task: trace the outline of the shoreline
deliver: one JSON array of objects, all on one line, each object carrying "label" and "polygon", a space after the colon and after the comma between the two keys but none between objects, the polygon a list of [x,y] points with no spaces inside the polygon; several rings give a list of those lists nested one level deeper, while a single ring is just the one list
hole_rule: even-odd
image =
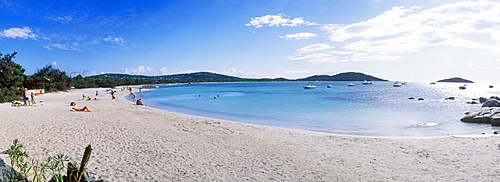
[{"label": "shoreline", "polygon": [[[335,101],[313,110],[304,111],[299,108],[292,108],[280,109],[289,111],[293,109],[302,115],[285,114],[284,112],[273,112],[269,114],[264,110],[252,109],[249,113],[245,107],[262,108],[253,103],[260,103],[266,105],[271,105],[266,102],[257,99],[249,100],[234,98],[246,98],[244,97],[233,97],[232,92],[248,97],[261,98],[261,95],[256,95],[247,94],[247,90],[231,89],[231,94],[224,95],[223,91],[212,89],[201,91],[186,92],[178,91],[182,98],[157,96],[162,93],[155,90],[154,96],[160,98],[149,98],[146,91],[141,97],[138,93],[138,98],[144,97],[143,101],[151,107],[157,108],[168,111],[209,118],[276,127],[332,134],[375,137],[444,137],[456,135],[477,135],[490,134],[499,129],[489,127],[489,125],[475,126],[459,121],[461,117],[466,116],[462,113],[476,109],[476,105],[466,104],[467,98],[479,98],[480,96],[475,97],[463,93],[443,94],[437,93],[420,95],[419,97],[425,97],[425,102],[420,100],[418,104],[409,101],[414,101],[406,98],[416,95],[414,93],[400,94],[392,98],[386,98],[388,102],[380,100],[381,105],[395,100],[405,108],[414,108],[412,109],[393,109],[400,107],[388,103],[386,107],[365,103],[357,109],[364,114],[353,112],[330,112],[338,108],[329,105],[338,105]],[[332,98],[331,94],[316,93],[322,96],[311,100],[321,105],[322,100],[315,100],[320,99],[328,100]],[[211,97],[218,94],[228,99],[216,102],[210,101]],[[441,102],[450,95],[456,96],[457,100]],[[371,123],[385,124],[389,123],[388,127],[367,127],[376,126]],[[300,103],[303,101],[287,102],[279,99],[279,104]],[[218,88],[217,83],[211,83],[206,88]],[[334,89],[325,89],[324,93],[336,93]],[[175,100],[170,103],[162,103],[166,98]],[[443,85],[439,89],[451,89],[450,85]],[[411,87],[423,87],[412,82]],[[317,85],[326,85],[330,82],[322,82]],[[416,118],[405,118],[416,114]],[[378,114],[378,113],[394,112],[391,114]],[[381,83],[376,89],[384,87]],[[274,110],[268,107],[263,107],[267,110]],[[160,91],[169,88],[161,87]],[[240,100],[246,104],[235,102]],[[333,108],[327,111],[323,108]],[[371,110],[362,110],[365,108],[371,108]],[[351,122],[345,122],[352,119],[348,117],[353,117]],[[392,84],[385,84],[392,88]],[[430,90],[436,86],[429,86]],[[295,98],[300,98],[300,96],[291,96]],[[366,90],[367,86],[360,88]],[[344,87],[346,85],[334,85]],[[201,96],[195,98],[195,94]],[[440,109],[428,109],[436,107]],[[294,115],[291,117],[285,117],[288,115]],[[316,111],[322,109],[321,113]],[[291,86],[295,88],[296,84]]]},{"label": "shoreline", "polygon": [[[124,97],[130,92],[117,90],[116,99],[112,100],[110,94],[102,88],[72,90],[68,92],[50,93],[34,97],[38,101],[42,100],[44,104],[36,107],[12,107],[8,104],[0,104],[0,111],[2,118],[0,125],[0,150],[5,152],[11,144],[13,139],[18,138],[25,146],[30,158],[41,159],[60,153],[64,153],[74,160],[79,161],[83,154],[84,148],[90,143],[94,149],[88,167],[91,176],[97,179],[102,178],[111,181],[206,181],[210,180],[223,181],[365,181],[369,180],[382,181],[388,180],[413,181],[493,180],[500,176],[495,166],[500,159],[497,154],[500,149],[500,143],[495,135],[450,136],[434,137],[389,137],[346,135],[281,128],[214,119],[177,113],[145,106],[138,106]],[[77,102],[77,109],[87,105],[93,112],[87,113],[70,112],[69,102]],[[97,89],[100,93],[99,100],[81,101],[81,94],[92,95]],[[0,159],[8,164],[8,156],[0,153]]]}]

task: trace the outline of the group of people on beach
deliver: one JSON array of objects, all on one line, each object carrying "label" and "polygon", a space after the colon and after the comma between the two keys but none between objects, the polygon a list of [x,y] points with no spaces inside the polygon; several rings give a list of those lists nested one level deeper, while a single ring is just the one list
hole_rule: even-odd
[{"label": "group of people on beach", "polygon": [[[137,105],[144,105],[141,98],[136,100],[136,95],[132,92],[132,88],[130,87],[122,87],[121,89],[123,92],[126,88],[129,92],[130,90],[131,99],[136,102],[134,103]],[[74,107],[70,110],[73,111],[86,111],[90,112],[90,111],[87,106],[82,107],[84,108],[76,108]],[[110,89],[109,89],[105,91],[109,91],[111,95],[111,99],[116,99],[115,95],[116,90]],[[90,96],[82,95],[83,99],[81,100],[92,100],[91,97]],[[96,96],[93,100],[100,100],[96,98],[99,96],[99,91],[94,92]],[[70,105],[72,106],[76,106],[76,104],[75,102],[71,102]],[[32,94],[32,98],[34,97]],[[34,101],[33,98],[32,100]]]},{"label": "group of people on beach", "polygon": [[27,95],[25,90],[24,92],[23,90],[23,95],[20,99],[20,101],[18,101],[12,102],[12,106],[32,106],[36,104],[35,99],[34,100],[35,95],[32,91],[29,98]]},{"label": "group of people on beach", "polygon": [[[130,92],[131,100],[136,102],[136,105],[145,105],[142,103],[142,99],[137,99],[136,101],[136,93],[135,95],[132,91],[132,89],[133,88],[129,87],[126,89]],[[123,91],[123,88],[122,89]]]}]

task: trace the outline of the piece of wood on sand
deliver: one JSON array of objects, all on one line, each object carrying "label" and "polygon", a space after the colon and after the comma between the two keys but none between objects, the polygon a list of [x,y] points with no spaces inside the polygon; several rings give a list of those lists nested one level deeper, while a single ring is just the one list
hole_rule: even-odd
[{"label": "piece of wood on sand", "polygon": [[78,173],[76,182],[82,181],[81,180],[81,179],[85,171],[87,165],[89,161],[92,151],[91,145],[89,144],[85,149],[85,150],[81,163]]}]

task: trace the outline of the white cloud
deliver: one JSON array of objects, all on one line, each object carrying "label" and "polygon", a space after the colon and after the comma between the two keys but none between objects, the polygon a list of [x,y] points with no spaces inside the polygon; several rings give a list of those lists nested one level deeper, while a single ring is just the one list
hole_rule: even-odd
[{"label": "white cloud", "polygon": [[36,41],[37,35],[33,33],[33,31],[30,27],[26,27],[26,26],[22,28],[16,28],[4,29],[3,32],[0,32],[0,37],[15,38],[17,38],[28,39],[26,38],[35,39]]},{"label": "white cloud", "polygon": [[92,76],[100,74],[104,74],[104,72],[99,72],[91,70],[85,70],[83,71],[74,71],[69,74],[69,76],[73,78],[74,77],[79,76],[77,75],[82,75],[84,77],[88,76]]},{"label": "white cloud", "polygon": [[153,76],[160,75],[164,75],[171,74],[170,72],[169,74],[169,69],[165,67],[159,68],[161,69],[155,69],[154,67],[142,66],[142,65],[135,68],[126,68],[122,70],[122,73],[126,74],[139,75],[155,75]]},{"label": "white cloud", "polygon": [[300,18],[288,19],[286,15],[282,14],[278,14],[276,15],[267,15],[260,17],[251,18],[251,21],[248,23],[244,25],[249,26],[254,26],[255,28],[259,28],[267,25],[268,26],[272,27],[273,26],[279,27],[280,26],[284,26],[295,27],[301,25],[312,25],[315,23],[311,23]]},{"label": "white cloud", "polygon": [[286,73],[299,74],[310,73],[310,71],[296,70],[286,70],[281,72]]},{"label": "white cloud", "polygon": [[[372,39],[381,38],[386,40],[395,39],[413,39],[412,43],[416,42],[421,46],[435,45],[442,42],[432,42],[436,40],[455,42],[455,47],[469,47],[470,42],[465,40],[462,34],[487,34],[496,37],[500,29],[500,3],[496,3],[484,1],[478,2],[460,2],[446,5],[419,12],[414,12],[417,8],[413,8],[407,9],[403,7],[395,7],[374,18],[361,22],[348,25],[327,25],[322,28],[330,35],[330,40],[337,42],[343,42],[351,39],[362,38],[372,42]],[[416,50],[421,47],[415,47]]]},{"label": "white cloud", "polygon": [[243,77],[250,77],[257,76],[259,75],[254,72],[245,72],[234,68],[230,68],[230,69],[223,71],[222,75],[223,74],[232,76]]},{"label": "white cloud", "polygon": [[124,39],[120,37],[113,37],[109,36],[109,37],[103,39],[104,41],[109,42],[124,42]]},{"label": "white cloud", "polygon": [[287,59],[294,60],[301,60],[318,59],[324,59],[331,58],[332,56],[332,54],[324,53],[316,53],[312,54],[308,54],[304,56],[299,55],[301,54],[291,57],[290,57]]},{"label": "white cloud", "polygon": [[114,43],[120,46],[125,46],[125,39],[121,37],[115,37],[109,36],[109,37],[102,39],[106,42]]},{"label": "white cloud", "polygon": [[50,44],[43,47],[49,50],[59,49],[64,50],[72,50],[77,51],[81,50],[77,48],[78,44],[74,43],[70,45],[56,44]]},{"label": "white cloud", "polygon": [[164,75],[168,74],[168,69],[165,67],[164,67],[160,69],[159,73],[160,75]]},{"label": "white cloud", "polygon": [[318,44],[310,45],[297,50],[300,53],[305,53],[309,52],[325,50],[334,48],[334,47],[324,43],[320,43]]},{"label": "white cloud", "polygon": [[62,23],[66,23],[71,21],[73,18],[70,16],[57,16],[53,15],[53,16],[46,17],[47,20],[54,21]]},{"label": "white cloud", "polygon": [[478,1],[465,1],[447,4],[433,8],[424,10],[420,7],[414,6],[407,8],[400,6],[394,7],[373,18],[363,21],[345,25],[337,24],[329,24],[319,27],[329,36],[329,40],[333,41],[336,46],[329,49],[313,49],[316,47],[307,47],[297,50],[298,54],[287,58],[291,60],[304,60],[310,62],[334,62],[357,61],[381,61],[403,59],[414,54],[420,54],[424,50],[440,50],[449,49],[472,50],[489,51],[493,53],[500,53],[500,2],[492,2],[484,0]]},{"label": "white cloud", "polygon": [[125,69],[124,73],[127,74],[131,74],[135,75],[151,73],[152,69],[150,67],[144,66],[138,66],[137,68],[133,68],[129,69],[130,68],[125,68]]},{"label": "white cloud", "polygon": [[399,33],[410,31],[413,28],[408,26],[411,23],[404,22],[402,18],[412,11],[412,10],[401,7],[393,7],[391,10],[387,11],[380,15],[374,18],[359,23],[355,23],[350,25],[340,25],[336,24],[323,26],[322,29],[326,31],[330,36],[330,40],[337,42],[342,42],[354,38],[365,38],[380,37],[398,34]]},{"label": "white cloud", "polygon": [[51,66],[56,67],[58,66],[58,63],[54,61],[55,62],[51,62]]},{"label": "white cloud", "polygon": [[284,35],[286,36],[280,36],[280,38],[284,38],[288,40],[289,39],[294,39],[298,40],[303,39],[308,39],[313,38],[318,36],[318,35],[313,33],[309,33],[305,32],[306,33],[289,34]]}]

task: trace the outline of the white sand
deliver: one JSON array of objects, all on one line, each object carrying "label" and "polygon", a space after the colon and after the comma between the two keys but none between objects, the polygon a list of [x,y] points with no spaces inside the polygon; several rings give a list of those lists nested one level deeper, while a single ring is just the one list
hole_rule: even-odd
[{"label": "white sand", "polygon": [[[12,107],[8,104],[0,104],[0,152],[8,149],[13,139],[17,138],[25,145],[31,158],[40,159],[63,152],[76,161],[80,161],[86,146],[91,143],[94,148],[88,169],[94,177],[114,181],[304,181],[494,181],[500,177],[500,138],[492,135],[484,136],[417,138],[393,138],[350,136],[326,134],[269,127],[205,118],[169,112],[144,106],[137,106],[123,98],[128,92],[117,91],[117,100],[112,100],[110,94],[103,89],[98,89],[101,95],[99,101],[79,101],[82,94],[94,95],[96,89],[84,89],[67,92],[38,95],[35,99],[44,101],[44,105],[36,107]],[[87,106],[93,111],[89,113],[69,112],[71,101],[76,101],[79,107]],[[0,154],[0,159],[8,161],[6,154]]]}]

